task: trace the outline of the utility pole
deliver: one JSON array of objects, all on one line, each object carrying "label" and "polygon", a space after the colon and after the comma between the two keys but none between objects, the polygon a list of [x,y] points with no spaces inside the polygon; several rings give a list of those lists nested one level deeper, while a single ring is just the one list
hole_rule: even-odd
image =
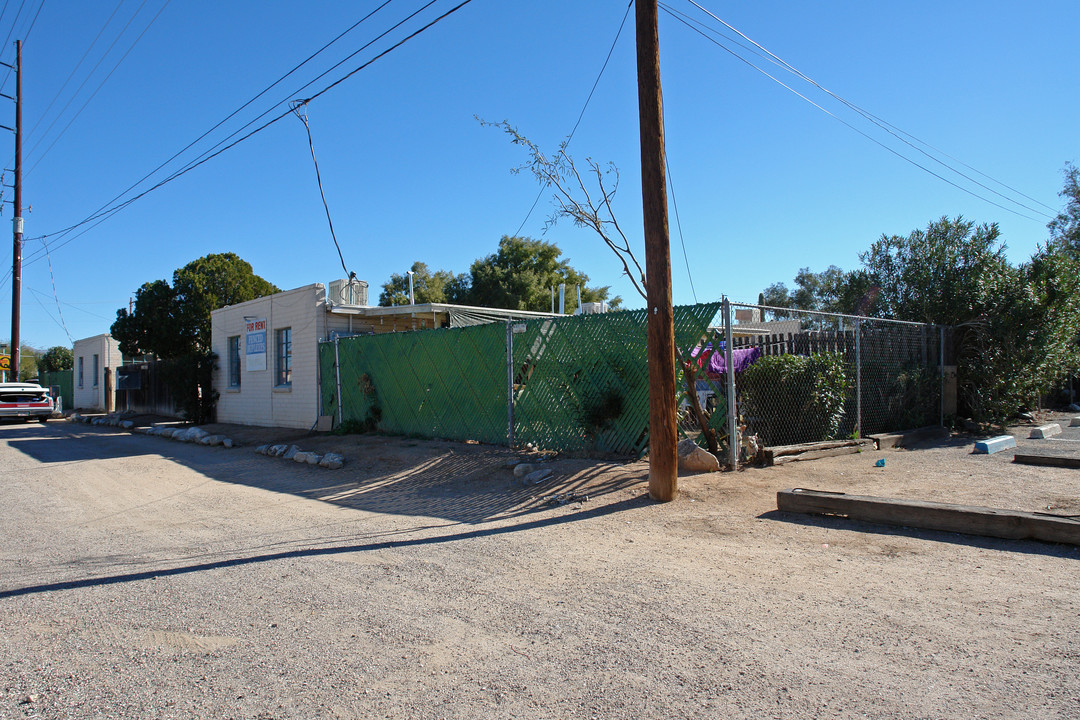
[{"label": "utility pole", "polygon": [[18,382],[20,366],[20,347],[22,258],[22,239],[23,235],[21,166],[22,148],[22,64],[21,59],[22,41],[16,41],[17,57],[15,70],[16,78],[16,112],[15,139],[13,249],[11,355],[12,378]]},{"label": "utility pole", "polygon": [[664,141],[658,38],[658,15],[657,0],[636,0],[636,23],[639,111],[648,324],[649,413],[649,492],[653,499],[664,502],[672,500],[677,496],[677,449],[674,338]]}]

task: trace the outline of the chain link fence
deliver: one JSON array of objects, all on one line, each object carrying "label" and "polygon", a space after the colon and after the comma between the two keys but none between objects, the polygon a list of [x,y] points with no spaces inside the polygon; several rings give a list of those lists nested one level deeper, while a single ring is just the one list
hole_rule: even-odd
[{"label": "chain link fence", "polygon": [[[646,310],[504,322],[473,327],[343,338],[320,344],[322,413],[353,429],[576,452],[595,451],[640,457],[648,446],[648,363]],[[680,432],[727,460],[752,445],[772,446],[859,437],[941,422],[943,328],[925,325],[724,302],[674,308]]]}]

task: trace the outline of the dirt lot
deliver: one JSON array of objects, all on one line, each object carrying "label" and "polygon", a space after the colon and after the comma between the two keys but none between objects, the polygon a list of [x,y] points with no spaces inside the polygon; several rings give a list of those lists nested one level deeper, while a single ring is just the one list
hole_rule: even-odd
[{"label": "dirt lot", "polygon": [[[508,449],[387,437],[332,437],[224,428],[247,446],[231,450],[193,446],[85,425],[0,426],[0,534],[1,718],[218,718],[1080,718],[1080,548],[894,528],[776,513],[776,490],[800,487],[1080,515],[1080,471],[1014,465],[1010,453],[975,457],[969,437],[770,468],[681,478],[679,500],[659,506],[646,498],[647,465],[556,459],[554,480],[525,487],[507,469]],[[293,440],[305,450],[339,450],[350,459],[344,470],[331,471],[254,455],[251,445],[267,440]],[[1080,453],[1080,428],[1040,444]]]}]

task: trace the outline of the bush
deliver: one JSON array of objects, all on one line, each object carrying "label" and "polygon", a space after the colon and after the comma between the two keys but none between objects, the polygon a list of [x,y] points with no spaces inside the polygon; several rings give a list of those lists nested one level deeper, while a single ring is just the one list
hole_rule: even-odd
[{"label": "bush", "polygon": [[747,369],[739,379],[742,408],[750,433],[756,433],[767,447],[836,438],[839,433],[846,401],[852,389],[852,383],[842,353],[834,352],[808,356],[790,355],[765,356]]}]

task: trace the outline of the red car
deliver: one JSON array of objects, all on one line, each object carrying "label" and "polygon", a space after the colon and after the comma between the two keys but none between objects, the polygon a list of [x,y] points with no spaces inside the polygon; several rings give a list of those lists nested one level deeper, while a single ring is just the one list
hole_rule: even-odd
[{"label": "red car", "polygon": [[33,383],[0,383],[0,419],[12,418],[30,420],[35,418],[44,423],[53,415],[54,403],[47,389]]}]

